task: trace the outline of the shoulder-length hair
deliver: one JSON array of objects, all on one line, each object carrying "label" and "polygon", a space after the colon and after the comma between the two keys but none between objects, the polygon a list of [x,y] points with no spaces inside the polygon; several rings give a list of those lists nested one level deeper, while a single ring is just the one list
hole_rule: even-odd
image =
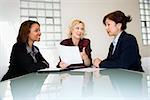
[{"label": "shoulder-length hair", "polygon": [[17,38],[17,42],[22,43],[27,43],[29,34],[30,32],[31,26],[34,24],[38,24],[40,27],[40,24],[36,21],[28,20],[26,21],[25,21],[21,24]]},{"label": "shoulder-length hair", "polygon": [[83,25],[84,29],[84,36],[85,34],[85,26],[84,22],[78,19],[75,19],[75,21],[74,19],[69,27],[69,35],[68,33],[69,37],[71,37],[73,28],[74,26],[81,23]]}]

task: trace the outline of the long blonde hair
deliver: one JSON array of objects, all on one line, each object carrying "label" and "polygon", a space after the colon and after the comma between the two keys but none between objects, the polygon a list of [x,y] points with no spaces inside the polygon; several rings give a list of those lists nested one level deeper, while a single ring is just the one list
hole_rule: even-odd
[{"label": "long blonde hair", "polygon": [[68,36],[71,37],[72,33],[72,30],[74,26],[81,23],[82,25],[83,23],[84,30],[84,34],[82,35],[85,35],[85,25],[83,21],[76,19],[75,20],[74,19],[69,27],[69,32]]}]

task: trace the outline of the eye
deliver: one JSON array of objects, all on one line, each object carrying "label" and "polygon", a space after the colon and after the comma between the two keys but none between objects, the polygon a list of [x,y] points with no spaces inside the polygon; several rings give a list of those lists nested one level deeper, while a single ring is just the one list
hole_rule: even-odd
[{"label": "eye", "polygon": [[40,29],[38,28],[34,30],[36,31],[34,32],[40,32]]},{"label": "eye", "polygon": [[38,32],[38,30],[35,30],[35,32]]},{"label": "eye", "polygon": [[82,31],[84,31],[84,28],[81,28]]},{"label": "eye", "polygon": [[108,24],[107,22],[106,26],[110,26],[109,22]]},{"label": "eye", "polygon": [[79,27],[76,27],[74,28],[79,30]]}]

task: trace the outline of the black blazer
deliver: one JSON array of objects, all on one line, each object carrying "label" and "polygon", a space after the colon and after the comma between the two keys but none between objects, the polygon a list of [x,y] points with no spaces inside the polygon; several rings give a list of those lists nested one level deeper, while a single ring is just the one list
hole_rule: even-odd
[{"label": "black blazer", "polygon": [[[37,48],[38,52],[35,56],[35,57],[37,61],[37,63],[34,63],[34,59],[32,57],[28,52],[27,54],[26,44],[24,43],[15,43],[13,46],[10,58],[10,63],[8,72],[6,73],[2,79],[2,81],[8,79],[23,75],[28,73],[35,72],[40,69],[46,68],[50,66],[49,65],[48,62],[44,59],[39,51],[39,49],[35,46],[33,47]],[[41,62],[44,61],[45,61],[45,63]]]},{"label": "black blazer", "polygon": [[109,52],[107,58],[100,63],[99,66],[102,68],[121,68],[131,70],[138,71],[142,71],[143,73],[143,70],[141,66],[141,60],[140,62],[141,57],[139,53],[139,50],[138,45],[136,39],[133,35],[129,34],[128,34],[124,31],[123,31],[120,36],[119,38],[114,52],[112,56],[111,54],[111,50],[109,47]]}]

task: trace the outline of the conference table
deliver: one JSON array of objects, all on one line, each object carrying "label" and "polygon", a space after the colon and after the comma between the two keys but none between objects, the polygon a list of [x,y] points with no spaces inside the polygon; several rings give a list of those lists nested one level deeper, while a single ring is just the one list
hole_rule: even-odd
[{"label": "conference table", "polygon": [[102,69],[95,68],[94,71],[91,67],[91,69],[81,69],[69,71],[55,72],[37,73],[39,72],[32,73],[25,75],[12,79],[0,82],[0,100],[150,100],[150,75],[145,73],[126,70],[124,69]]}]

